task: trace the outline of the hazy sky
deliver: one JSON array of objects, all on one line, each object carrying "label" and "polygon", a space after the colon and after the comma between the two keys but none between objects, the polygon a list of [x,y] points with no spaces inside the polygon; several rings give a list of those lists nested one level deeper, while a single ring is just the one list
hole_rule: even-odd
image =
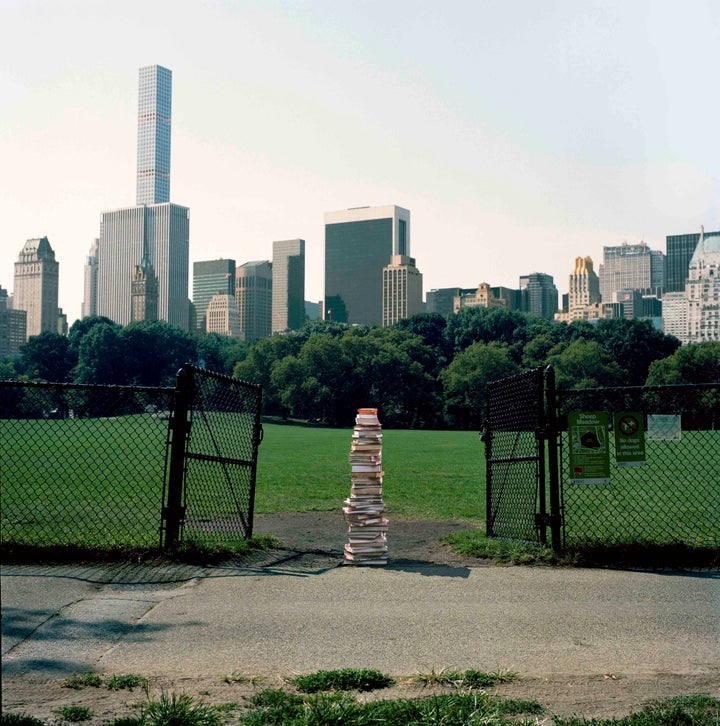
[{"label": "hazy sky", "polygon": [[47,235],[60,263],[60,303],[72,323],[81,313],[83,260],[99,230],[100,212],[134,205],[138,67],[159,63],[173,70],[171,201],[190,207],[190,261],[230,257],[239,263],[272,257],[272,241],[300,237],[306,240],[306,299],[319,300],[324,292],[323,213],[355,206],[397,204],[411,210],[411,251],[423,276],[424,290],[449,286],[472,287],[481,282],[517,287],[519,275],[537,271],[552,274],[562,295],[576,256],[592,256],[597,270],[604,245],[644,242],[665,252],[665,235],[720,229],[720,2],[716,0],[561,0],[208,0],[157,2],[150,0],[0,0],[0,285],[12,291],[14,263],[26,239]]}]

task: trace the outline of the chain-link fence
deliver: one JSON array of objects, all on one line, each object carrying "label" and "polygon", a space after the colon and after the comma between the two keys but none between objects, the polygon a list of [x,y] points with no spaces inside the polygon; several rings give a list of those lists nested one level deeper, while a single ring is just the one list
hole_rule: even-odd
[{"label": "chain-link fence", "polygon": [[250,537],[252,532],[253,508],[258,448],[262,434],[260,420],[262,387],[186,365],[184,383],[178,383],[187,389],[189,395],[188,416],[190,422],[185,450],[183,541],[203,544],[233,541]]},{"label": "chain-link fence", "polygon": [[544,387],[543,370],[537,369],[488,384],[487,401],[487,412],[481,437],[485,444],[487,476],[486,531],[488,536],[515,539],[533,542],[540,541],[541,534],[537,526],[536,515],[544,497],[544,446],[541,435],[544,425]]},{"label": "chain-link fence", "polygon": [[156,388],[0,381],[0,540],[4,546],[67,546],[100,549],[173,547],[179,542],[210,546],[251,537],[258,446],[263,432],[260,425],[261,387],[187,365],[179,374],[176,388]]},{"label": "chain-link fence", "polygon": [[2,542],[17,544],[98,547],[155,547],[159,545],[169,417],[174,404],[174,389],[0,381],[0,509]]},{"label": "chain-link fence", "polygon": [[679,546],[705,550],[720,550],[720,383],[688,385],[590,389],[562,391],[555,389],[553,368],[531,371],[489,384],[484,432],[487,473],[487,536],[544,542],[549,526],[554,549],[582,549],[616,547]]},{"label": "chain-link fence", "polygon": [[[684,544],[691,547],[720,548],[720,384],[689,385],[557,391],[559,420],[565,430],[561,436],[561,474],[564,520],[564,541],[566,546],[643,544],[662,545]],[[595,441],[588,425],[589,440],[582,443],[584,427],[575,425],[578,412],[590,412],[606,431],[604,440]],[[587,462],[597,470],[585,479],[583,467]]]}]

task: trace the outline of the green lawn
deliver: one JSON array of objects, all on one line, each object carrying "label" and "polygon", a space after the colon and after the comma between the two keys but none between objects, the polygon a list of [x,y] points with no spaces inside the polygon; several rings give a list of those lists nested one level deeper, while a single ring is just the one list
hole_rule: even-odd
[{"label": "green lawn", "polygon": [[[484,450],[476,432],[383,430],[383,496],[386,506],[393,516],[448,520],[465,520],[483,524],[485,515],[485,483]],[[330,511],[339,508],[350,492],[350,471],[349,456],[352,429],[334,429],[264,424],[265,435],[259,451],[256,496],[256,512],[303,511]]]},{"label": "green lawn", "polygon": [[[156,546],[159,542],[167,421],[145,413],[106,419],[28,420],[0,420],[0,502],[2,517],[2,540],[33,544],[78,544],[88,546]],[[484,452],[475,432],[384,431],[384,499],[392,516],[465,520],[476,523],[484,522]],[[255,512],[339,510],[350,491],[349,449],[353,430],[266,424],[258,456]],[[217,486],[207,485],[207,503],[189,506],[188,514],[206,511],[221,512],[232,504],[231,498],[222,496],[224,480],[218,479]],[[228,453],[229,433],[218,429],[215,434],[224,455]],[[199,429],[194,444],[202,438]]]},{"label": "green lawn", "polygon": [[[163,491],[167,420],[149,413],[108,418],[53,420],[0,420],[0,505],[3,542],[55,545],[154,547],[158,545]],[[684,543],[693,546],[717,546],[720,505],[720,432],[683,432],[682,442],[648,442],[646,465],[635,469],[618,468],[611,457],[611,485],[566,485],[564,495],[567,543],[622,542]],[[384,500],[390,517],[465,521],[482,529],[485,521],[485,452],[476,432],[446,431],[383,430]],[[266,423],[258,457],[255,512],[338,511],[350,491],[350,449],[352,430]],[[197,478],[191,465],[188,517],[214,524],[233,513],[228,481],[220,468],[204,461]],[[192,444],[200,446],[204,434],[223,455],[247,456],[233,419],[222,416],[212,438],[195,428]],[[249,494],[249,469],[239,470],[235,494]],[[197,491],[205,492],[200,503]]]}]

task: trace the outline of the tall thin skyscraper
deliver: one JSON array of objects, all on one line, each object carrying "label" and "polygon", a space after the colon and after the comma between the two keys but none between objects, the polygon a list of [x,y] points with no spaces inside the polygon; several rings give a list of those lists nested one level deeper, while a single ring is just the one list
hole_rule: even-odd
[{"label": "tall thin skyscraper", "polygon": [[172,72],[168,69],[158,65],[140,68],[139,74],[137,158],[137,205],[165,203],[170,201],[171,116],[172,96]]},{"label": "tall thin skyscraper", "polygon": [[14,309],[27,311],[26,334],[28,339],[43,332],[57,332],[58,320],[58,300],[59,266],[47,237],[26,240],[15,264],[13,299],[12,305]]},{"label": "tall thin skyscraper", "polygon": [[302,327],[305,322],[305,242],[302,238],[273,242],[272,279],[272,333],[289,330],[297,330]]},{"label": "tall thin skyscraper", "polygon": [[394,205],[376,207],[361,207],[325,214],[325,284],[324,319],[344,323],[366,325],[382,325],[383,279],[383,268],[389,264],[392,255],[410,255],[410,211]]},{"label": "tall thin skyscraper", "polygon": [[138,120],[137,206],[102,213],[98,253],[97,288],[97,313],[125,326],[132,320],[132,284],[138,265],[150,264],[157,278],[157,318],[187,331],[189,324],[188,283],[189,269],[189,209],[169,202],[170,146],[171,72],[159,65],[140,69]]},{"label": "tall thin skyscraper", "polygon": [[95,238],[87,255],[84,271],[84,295],[81,307],[81,318],[90,317],[97,315],[97,268],[99,239]]}]

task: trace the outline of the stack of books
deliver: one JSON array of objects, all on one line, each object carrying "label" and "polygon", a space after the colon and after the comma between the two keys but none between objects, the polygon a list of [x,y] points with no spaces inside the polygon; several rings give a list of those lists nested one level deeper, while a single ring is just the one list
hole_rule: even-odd
[{"label": "stack of books", "polygon": [[358,409],[353,435],[350,454],[351,474],[351,490],[350,497],[344,500],[343,513],[348,525],[348,541],[344,548],[345,560],[357,564],[386,564],[388,557],[387,536],[388,522],[382,497],[382,430],[377,415],[377,409]]}]

